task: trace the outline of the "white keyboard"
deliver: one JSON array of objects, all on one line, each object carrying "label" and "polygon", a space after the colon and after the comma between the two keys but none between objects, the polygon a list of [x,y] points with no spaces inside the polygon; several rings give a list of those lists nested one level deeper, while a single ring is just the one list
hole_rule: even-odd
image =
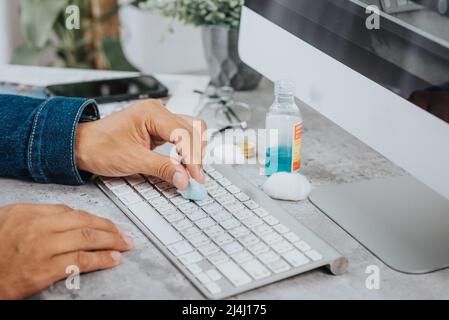
[{"label": "white keyboard", "polygon": [[313,269],[327,265],[334,274],[344,273],[348,261],[334,249],[286,213],[260,191],[242,180],[230,166],[206,167],[206,188],[208,192],[208,198],[198,202],[189,201],[180,196],[172,185],[157,178],[138,175],[124,178],[98,178],[97,182],[100,187],[182,272],[209,298],[224,298]]}]

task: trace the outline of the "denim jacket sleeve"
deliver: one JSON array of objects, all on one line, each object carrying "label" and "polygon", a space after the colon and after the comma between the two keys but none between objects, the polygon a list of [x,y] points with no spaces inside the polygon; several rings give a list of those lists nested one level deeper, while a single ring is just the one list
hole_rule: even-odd
[{"label": "denim jacket sleeve", "polygon": [[89,174],[78,171],[75,159],[75,144],[77,123],[99,119],[99,113],[95,101],[82,99],[55,97],[46,100],[10,95],[0,95],[0,175],[10,177],[29,179],[42,183],[55,183],[73,185],[81,185]]}]

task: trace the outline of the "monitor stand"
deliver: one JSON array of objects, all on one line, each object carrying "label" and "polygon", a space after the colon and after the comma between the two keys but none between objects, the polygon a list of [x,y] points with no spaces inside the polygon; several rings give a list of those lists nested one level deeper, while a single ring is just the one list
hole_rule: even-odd
[{"label": "monitor stand", "polygon": [[449,201],[412,177],[405,177],[375,180],[345,185],[321,187],[313,191],[310,197],[311,202],[387,265],[395,270],[406,273],[415,274],[427,273],[449,267]]}]

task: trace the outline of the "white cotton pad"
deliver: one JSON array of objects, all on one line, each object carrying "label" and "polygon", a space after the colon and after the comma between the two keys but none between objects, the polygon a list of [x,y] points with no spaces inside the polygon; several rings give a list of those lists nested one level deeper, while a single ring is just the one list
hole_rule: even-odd
[{"label": "white cotton pad", "polygon": [[189,181],[189,185],[187,189],[183,191],[178,190],[179,193],[185,198],[189,200],[197,201],[201,201],[207,198],[207,192],[205,189],[203,185],[202,185],[192,178],[190,178]]},{"label": "white cotton pad", "polygon": [[276,173],[269,177],[264,184],[263,187],[264,192],[269,196],[275,199],[295,201],[305,200],[309,195],[311,191],[311,185],[306,177],[300,174],[296,173],[288,173],[282,172],[280,173]]}]

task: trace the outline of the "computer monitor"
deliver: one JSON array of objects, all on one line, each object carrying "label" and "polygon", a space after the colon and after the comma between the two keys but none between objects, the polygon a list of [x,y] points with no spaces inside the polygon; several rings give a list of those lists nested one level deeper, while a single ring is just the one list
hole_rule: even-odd
[{"label": "computer monitor", "polygon": [[316,188],[310,198],[313,203],[393,269],[409,273],[424,273],[449,267],[449,159],[449,18],[446,12],[439,12],[426,0],[426,7],[417,6],[411,11],[388,14],[381,10],[386,1],[330,0],[246,0],[241,23],[239,49],[241,59],[271,80],[288,79],[295,81],[298,98],[407,171],[409,175],[397,178],[376,180],[347,185]]}]

